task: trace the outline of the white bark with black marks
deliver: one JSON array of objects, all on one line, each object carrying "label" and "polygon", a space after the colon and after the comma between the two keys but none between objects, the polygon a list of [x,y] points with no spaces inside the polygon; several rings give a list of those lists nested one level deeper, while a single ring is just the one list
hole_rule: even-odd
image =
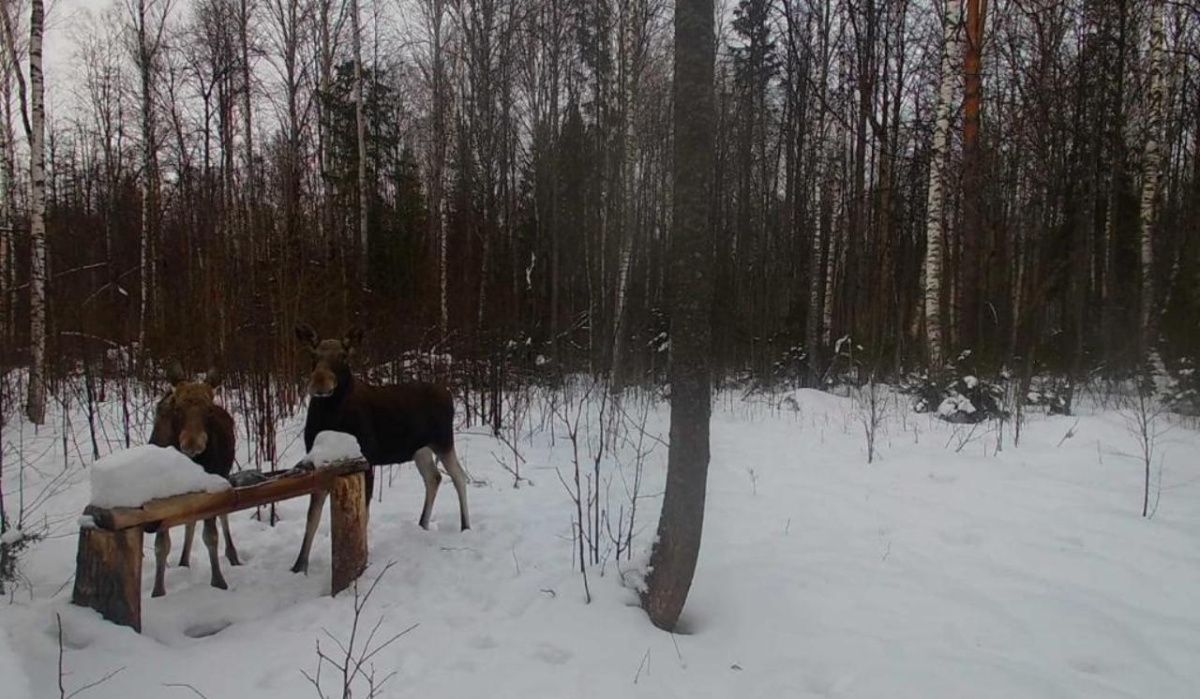
[{"label": "white bark with black marks", "polygon": [[1150,31],[1150,83],[1146,111],[1148,123],[1143,159],[1143,179],[1140,204],[1140,220],[1141,324],[1143,331],[1140,348],[1142,359],[1158,364],[1154,346],[1157,330],[1157,314],[1155,310],[1154,257],[1154,226],[1156,218],[1158,196],[1162,174],[1162,147],[1164,111],[1166,99],[1165,72],[1165,0],[1154,0],[1151,6]]},{"label": "white bark with black marks", "polygon": [[944,239],[945,234],[943,216],[946,169],[951,121],[951,111],[956,74],[954,62],[961,54],[959,35],[962,19],[962,0],[947,0],[943,29],[944,35],[941,59],[940,86],[937,99],[930,167],[930,178],[927,197],[924,308],[929,366],[935,370],[942,366],[944,359],[944,345],[941,302],[943,273]]},{"label": "white bark with black marks", "polygon": [[31,182],[30,215],[31,264],[30,271],[30,367],[26,411],[30,422],[41,425],[44,421],[46,393],[44,379],[44,364],[46,345],[46,295],[47,259],[45,224],[44,116],[44,83],[42,65],[42,40],[44,25],[44,9],[42,0],[31,0],[31,20],[29,58],[31,119],[30,150],[30,174]]}]

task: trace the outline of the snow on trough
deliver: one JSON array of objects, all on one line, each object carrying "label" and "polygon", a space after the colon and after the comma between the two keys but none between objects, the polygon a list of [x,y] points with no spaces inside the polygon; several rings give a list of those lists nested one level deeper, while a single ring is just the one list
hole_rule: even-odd
[{"label": "snow on trough", "polygon": [[327,430],[318,433],[314,440],[313,447],[303,461],[319,468],[336,462],[363,458],[357,438],[347,433]]},{"label": "snow on trough", "polygon": [[142,445],[113,453],[94,462],[91,467],[91,504],[100,507],[138,507],[150,500],[194,492],[218,492],[229,488],[230,484],[225,478],[205,472],[202,467],[177,450],[151,445]]}]

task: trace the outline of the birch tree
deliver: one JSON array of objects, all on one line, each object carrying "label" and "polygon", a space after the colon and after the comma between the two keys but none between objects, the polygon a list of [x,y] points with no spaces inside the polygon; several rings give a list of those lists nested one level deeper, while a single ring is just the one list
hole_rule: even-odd
[{"label": "birch tree", "polygon": [[1150,49],[1149,90],[1146,107],[1147,131],[1143,156],[1143,180],[1140,201],[1139,242],[1141,282],[1140,318],[1141,322],[1140,350],[1141,358],[1154,364],[1159,363],[1155,347],[1159,314],[1155,304],[1154,255],[1154,229],[1160,182],[1162,175],[1162,146],[1164,114],[1166,101],[1165,72],[1165,0],[1152,0],[1150,22]]},{"label": "birch tree", "polygon": [[941,304],[944,254],[944,195],[951,120],[951,106],[955,81],[954,59],[959,55],[959,30],[962,14],[962,0],[947,0],[945,16],[943,20],[943,44],[941,56],[940,85],[937,98],[927,200],[924,307],[928,361],[932,370],[940,369],[944,360],[944,345]]},{"label": "birch tree", "polygon": [[45,197],[44,138],[45,133],[44,82],[42,66],[42,41],[44,26],[44,8],[42,0],[31,0],[29,55],[30,97],[30,235],[31,255],[30,278],[30,366],[26,410],[29,421],[39,425],[44,423],[46,394],[45,381],[47,253],[45,221]]},{"label": "birch tree", "polygon": [[20,67],[19,52],[9,3],[3,3],[1,12],[8,63],[17,82],[21,121],[30,147],[30,201],[29,206],[30,228],[29,314],[30,326],[30,360],[25,412],[29,420],[35,424],[43,424],[45,413],[46,282],[47,272],[45,229],[44,116],[44,84],[42,68],[42,40],[44,28],[44,6],[42,0],[30,0],[30,31],[28,47],[29,73],[28,87]]},{"label": "birch tree", "polygon": [[654,10],[646,0],[621,0],[618,10],[619,59],[617,63],[619,99],[622,116],[620,139],[622,146],[620,173],[622,217],[619,245],[610,378],[612,390],[619,393],[623,382],[623,349],[628,322],[627,296],[637,228],[637,212],[635,207],[638,189],[636,175],[638,148],[635,117],[648,41],[647,34]]},{"label": "birch tree", "polygon": [[158,146],[154,86],[159,51],[161,47],[170,9],[170,0],[133,0],[129,8],[134,39],[132,50],[138,73],[139,82],[141,149],[141,230],[139,267],[141,278],[138,345],[140,351],[145,351],[147,331],[153,320],[152,293],[155,283],[157,221],[159,216],[158,191],[159,187]]}]

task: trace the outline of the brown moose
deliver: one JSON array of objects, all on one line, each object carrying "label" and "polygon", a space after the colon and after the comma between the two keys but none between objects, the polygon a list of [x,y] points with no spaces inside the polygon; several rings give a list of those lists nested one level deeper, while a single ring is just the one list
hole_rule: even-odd
[{"label": "brown moose", "polygon": [[[167,377],[173,388],[158,404],[150,444],[162,447],[174,447],[200,465],[206,472],[228,478],[235,458],[235,423],[227,411],[214,403],[214,392],[220,381],[220,372],[211,368],[201,381],[188,380],[177,362],[168,367]],[[211,586],[227,590],[227,584],[221,572],[219,563],[216,518],[204,520],[202,538],[208,550],[211,570]],[[153,597],[165,595],[165,567],[171,544],[167,528],[160,528],[155,539],[156,567]],[[231,536],[227,516],[223,514],[220,518],[224,532],[226,555],[231,565],[241,565]],[[195,525],[188,522],[179,565],[188,566]]]},{"label": "brown moose", "polygon": [[[296,327],[296,337],[311,354],[312,368],[308,384],[309,402],[304,433],[305,451],[310,451],[318,433],[327,430],[349,433],[357,438],[362,455],[373,466],[414,461],[425,483],[425,499],[418,525],[427,530],[433,504],[442,478],[434,459],[440,459],[453,483],[459,499],[461,530],[470,528],[465,474],[455,452],[453,430],[454,408],[451,394],[443,387],[428,383],[414,383],[374,386],[354,377],[349,366],[350,357],[362,338],[361,329],[353,329],[342,339],[320,339],[313,328],[303,324]],[[310,551],[326,496],[316,493],[311,498],[303,546],[291,571],[306,573]],[[366,494],[368,505],[373,491],[374,474],[372,469],[366,472]]]}]

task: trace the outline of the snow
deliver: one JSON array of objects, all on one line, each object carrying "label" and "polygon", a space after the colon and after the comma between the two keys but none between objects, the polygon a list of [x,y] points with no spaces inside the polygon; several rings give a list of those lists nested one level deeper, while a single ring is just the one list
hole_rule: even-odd
[{"label": "snow", "polygon": [[363,458],[357,438],[347,433],[326,430],[318,433],[314,440],[312,448],[303,461],[318,467],[324,467],[336,462]]},{"label": "snow", "polygon": [[218,492],[231,487],[225,478],[205,472],[202,467],[177,450],[151,445],[141,445],[113,453],[94,462],[91,466],[91,504],[101,507],[138,507],[150,500],[194,492]]},{"label": "snow", "polygon": [[[669,408],[630,391],[621,407],[628,422],[646,415],[641,451],[647,450],[632,561],[606,559],[588,570],[593,603],[586,605],[572,536],[574,507],[556,478],[573,476],[572,445],[545,396],[535,393],[520,437],[521,473],[537,484],[512,488],[511,450],[480,427],[459,427],[456,448],[471,477],[472,531],[460,532],[453,488],[441,488],[429,532],[416,526],[424,491],[414,467],[379,468],[370,516],[370,582],[393,560],[364,610],[363,629],[381,620],[376,642],[419,624],[372,659],[378,676],[396,672],[380,696],[599,697],[1145,697],[1191,699],[1200,683],[1200,440],[1194,423],[1174,422],[1159,443],[1162,469],[1150,494],[1155,517],[1141,518],[1141,465],[1121,412],[1078,405],[1072,418],[1029,413],[1016,446],[1010,425],[987,421],[973,431],[904,409],[905,399],[888,394],[875,463],[867,465],[860,407],[850,398],[807,390],[773,394],[722,393],[713,401],[712,454],[701,556],[679,634],[667,635],[649,625],[632,588],[645,566],[664,480]],[[143,567],[143,634],[137,635],[69,602],[76,518],[88,496],[84,467],[72,445],[69,484],[31,520],[61,523],[20,561],[28,584],[0,608],[0,694],[13,697],[5,658],[15,659],[32,696],[57,695],[57,614],[62,616],[67,693],[125,667],[85,697],[192,696],[189,690],[162,686],[188,684],[207,696],[293,697],[316,694],[301,672],[316,668],[315,643],[328,653],[335,645],[326,632],[344,641],[353,618],[353,594],[329,597],[329,531],[323,520],[307,577],[287,571],[301,542],[307,499],[282,502],[277,527],[240,512],[230,519],[244,566],[223,568],[230,590],[209,588],[206,564],[168,568],[168,596],[149,598],[153,566]],[[25,474],[35,493],[62,469],[61,433],[13,421],[2,436],[42,466]],[[625,505],[640,429],[602,458],[602,498],[614,514]],[[280,423],[276,447],[284,464],[299,460],[302,414]],[[589,471],[597,428],[584,425],[578,438]],[[85,416],[72,414],[70,444],[88,444]],[[243,437],[238,446],[243,463],[252,464],[253,443]],[[101,418],[119,426],[119,403],[105,406]],[[321,677],[333,695],[329,666]],[[47,426],[65,424],[51,413]]]},{"label": "snow", "polygon": [[13,648],[13,642],[8,636],[3,627],[0,627],[0,686],[3,690],[3,696],[7,699],[32,699],[34,695],[31,690],[28,679],[25,675],[21,656],[17,654]]},{"label": "snow", "polygon": [[19,528],[13,528],[0,535],[0,544],[13,545],[21,541],[24,537],[23,531]]}]

